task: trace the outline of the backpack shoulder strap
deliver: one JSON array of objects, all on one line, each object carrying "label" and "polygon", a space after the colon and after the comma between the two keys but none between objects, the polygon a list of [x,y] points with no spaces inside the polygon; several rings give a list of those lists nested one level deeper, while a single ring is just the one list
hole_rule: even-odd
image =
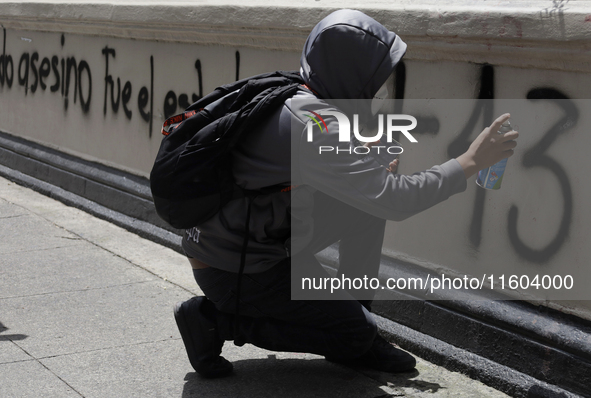
[{"label": "backpack shoulder strap", "polygon": [[218,87],[209,94],[200,99],[188,107],[185,111],[198,110],[225,96],[230,93],[241,89],[248,84],[252,84],[261,80],[265,80],[277,78],[283,78],[295,81],[299,81],[303,84],[305,84],[297,71],[274,71],[276,72],[265,73],[242,79],[235,82],[223,85]]}]

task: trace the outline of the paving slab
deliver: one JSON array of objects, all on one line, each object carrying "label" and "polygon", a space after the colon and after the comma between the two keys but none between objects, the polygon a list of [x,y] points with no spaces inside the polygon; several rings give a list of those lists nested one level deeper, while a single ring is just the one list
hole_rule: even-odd
[{"label": "paving slab", "polygon": [[0,218],[2,227],[0,230],[0,254],[3,255],[7,253],[21,252],[46,249],[51,248],[71,246],[78,244],[79,240],[77,236],[50,223],[46,220],[36,215],[29,214],[14,217]]},{"label": "paving slab", "polygon": [[[188,364],[182,343],[177,340],[164,341],[43,359],[42,363],[64,379],[85,397],[103,397],[105,386],[109,386],[111,396],[193,397],[316,397],[326,397],[349,396],[353,397],[382,396],[386,393],[378,382],[349,369],[331,365],[319,357],[307,358],[303,355],[294,359],[291,354],[273,353],[250,346],[240,350],[232,346],[224,350],[224,355],[233,359],[236,372],[231,377],[217,380],[207,380],[196,375]],[[241,359],[236,358],[233,351],[241,351]]]},{"label": "paving slab", "polygon": [[172,315],[172,304],[201,293],[193,279],[191,269],[184,256],[94,217],[0,178],[0,397],[76,396],[93,397],[294,397],[353,397],[368,398],[391,397],[504,397],[507,396],[463,375],[451,372],[420,359],[415,372],[399,375],[392,375],[361,369],[353,369],[325,361],[323,357],[310,354],[272,352],[249,345],[238,347],[226,342],[222,354],[234,363],[235,373],[227,378],[212,381],[201,378],[191,368]]},{"label": "paving slab", "polygon": [[4,299],[0,300],[0,312],[3,322],[11,325],[14,331],[28,335],[27,339],[21,341],[17,344],[35,358],[39,358],[163,340],[178,337],[171,309],[173,303],[191,297],[186,292],[162,281],[135,283],[104,288]]},{"label": "paving slab", "polygon": [[80,210],[71,208],[58,210],[41,213],[44,218],[94,244],[156,275],[165,280],[170,281],[195,294],[203,294],[196,284],[186,258],[175,251],[142,238],[110,223],[92,216]]},{"label": "paving slab", "polygon": [[89,398],[93,397],[104,398],[107,390],[110,397],[181,397],[184,376],[188,372],[181,342],[177,339],[170,339],[165,341],[133,344],[124,346],[77,353],[41,359],[40,362],[73,387],[83,396]]},{"label": "paving slab", "polygon": [[0,329],[0,364],[18,362],[32,360],[30,356],[13,342],[13,341],[25,340],[28,336],[23,334],[15,334],[7,332],[2,333],[4,329]]},{"label": "paving slab", "polygon": [[138,282],[152,281],[159,279],[142,269],[115,255],[82,240],[80,244],[47,249],[6,253],[0,255],[0,298],[21,297],[76,290],[85,290]]},{"label": "paving slab", "polygon": [[17,217],[21,215],[25,215],[28,213],[24,209],[11,203],[10,203],[3,199],[0,199],[0,219],[4,218]]},{"label": "paving slab", "polygon": [[74,390],[52,372],[36,361],[27,361],[14,363],[0,364],[0,383],[0,396],[8,398],[28,398],[51,397],[67,398],[72,397],[80,398],[80,394]]}]

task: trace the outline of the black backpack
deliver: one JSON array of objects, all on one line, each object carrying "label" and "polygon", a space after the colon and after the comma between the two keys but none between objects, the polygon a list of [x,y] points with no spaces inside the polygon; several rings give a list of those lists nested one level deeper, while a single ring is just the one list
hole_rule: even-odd
[{"label": "black backpack", "polygon": [[268,116],[294,94],[304,83],[297,72],[278,71],[271,73],[262,74],[219,87],[211,93],[194,103],[183,113],[172,117],[166,120],[162,129],[164,136],[150,175],[151,189],[156,210],[159,216],[174,228],[185,229],[197,226],[217,213],[229,200],[249,194],[236,185],[231,170],[231,152],[244,133]]}]

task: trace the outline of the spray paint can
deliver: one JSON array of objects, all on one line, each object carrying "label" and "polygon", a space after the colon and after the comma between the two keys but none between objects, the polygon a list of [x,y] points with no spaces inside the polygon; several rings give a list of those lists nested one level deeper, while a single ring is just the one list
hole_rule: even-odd
[{"label": "spray paint can", "polygon": [[[496,190],[500,189],[508,158],[506,158],[491,166],[485,169],[479,171],[477,176],[476,183],[481,187],[487,189]],[[498,132],[500,134],[504,134],[513,130],[510,123],[508,120],[502,124]]]}]

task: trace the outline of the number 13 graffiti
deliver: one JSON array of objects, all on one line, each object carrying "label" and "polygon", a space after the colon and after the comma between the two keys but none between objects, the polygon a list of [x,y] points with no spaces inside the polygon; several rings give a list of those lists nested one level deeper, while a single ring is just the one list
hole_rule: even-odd
[{"label": "number 13 graffiti", "polygon": [[[553,238],[547,245],[540,249],[534,249],[525,244],[519,235],[517,229],[519,209],[517,205],[512,205],[508,214],[508,234],[511,244],[519,256],[529,261],[541,264],[546,262],[562,248],[568,236],[571,224],[573,212],[573,195],[571,185],[567,174],[562,166],[546,152],[559,136],[571,129],[577,124],[579,117],[579,111],[574,102],[558,90],[553,88],[533,88],[527,94],[527,99],[533,102],[552,101],[563,111],[563,116],[550,128],[543,135],[533,146],[525,151],[521,162],[525,168],[540,167],[546,169],[556,177],[559,182],[563,200],[562,217],[558,230]],[[494,118],[493,101],[488,101],[494,98],[494,68],[490,65],[482,65],[480,72],[480,83],[478,99],[466,124],[459,134],[448,146],[447,153],[449,157],[454,158],[466,151],[472,141],[470,137],[475,130],[479,132],[490,125]],[[481,242],[482,236],[485,201],[487,190],[477,188],[468,235],[473,247],[478,248]],[[399,100],[396,104],[396,111],[402,111],[402,101],[404,96],[406,77],[406,66],[401,61],[396,72],[395,98]],[[482,114],[482,124],[480,129],[476,129],[476,125]]]}]

